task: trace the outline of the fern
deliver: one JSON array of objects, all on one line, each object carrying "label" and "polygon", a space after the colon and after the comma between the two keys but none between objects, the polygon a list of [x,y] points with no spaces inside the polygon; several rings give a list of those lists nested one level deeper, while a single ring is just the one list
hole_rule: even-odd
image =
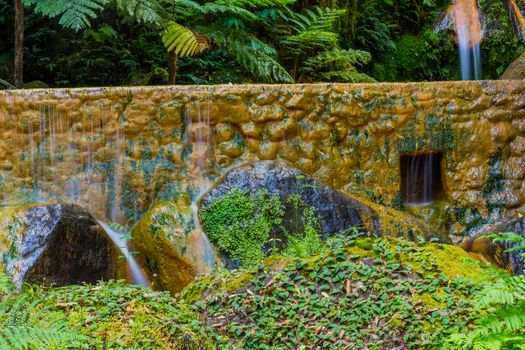
[{"label": "fern", "polygon": [[35,5],[34,12],[52,18],[60,17],[59,23],[63,26],[78,31],[90,26],[90,20],[97,17],[97,12],[103,9],[109,2],[109,0],[24,0],[24,5],[29,6]]},{"label": "fern", "polygon": [[216,0],[215,3],[217,4],[231,6],[235,6],[245,8],[250,7],[252,8],[265,7],[284,6],[292,4],[296,2],[296,0]]},{"label": "fern", "polygon": [[311,30],[330,31],[334,29],[334,25],[339,18],[344,15],[346,11],[342,9],[336,9],[316,7],[314,10],[306,10],[306,14],[293,13],[291,17],[290,22],[294,24],[293,29],[299,33]]},{"label": "fern", "polygon": [[161,34],[164,45],[168,52],[175,52],[176,55],[182,57],[189,57],[194,56],[210,48],[207,38],[171,20]]},{"label": "fern", "polygon": [[4,273],[0,272],[0,296],[10,292],[13,291],[14,287],[9,277]]},{"label": "fern", "polygon": [[65,320],[60,315],[40,306],[38,302],[32,301],[24,295],[13,294],[13,287],[9,279],[6,274],[0,272],[0,349],[54,349],[63,348],[75,342],[79,343],[85,339],[84,337],[67,328]]},{"label": "fern", "polygon": [[[481,315],[476,322],[474,329],[466,334],[459,333],[452,335],[446,344],[446,348],[477,349],[525,349],[525,275],[519,276],[506,276],[492,284],[486,286],[477,296],[474,310],[477,315]],[[525,247],[525,238],[512,233],[501,234],[488,236],[498,242],[511,242],[516,245],[509,249],[517,250]]]},{"label": "fern", "polygon": [[310,79],[316,81],[360,82],[373,82],[375,80],[367,75],[359,72],[356,67],[368,64],[371,60],[371,56],[367,51],[355,50],[331,49],[333,50],[323,52],[306,60],[301,70],[304,75]]},{"label": "fern", "polygon": [[289,30],[290,34],[284,38],[283,43],[293,54],[300,54],[313,49],[331,49],[336,47],[338,42],[339,36],[333,29],[335,23],[345,12],[345,10],[315,7],[315,11],[309,10],[304,14],[289,12],[289,18],[288,22],[291,27],[287,29],[281,27],[281,34]]},{"label": "fern", "polygon": [[[162,33],[162,40],[166,49],[180,57],[193,57],[211,48],[211,43],[226,50],[242,67],[259,81],[268,82],[293,82],[292,76],[280,65],[275,48],[259,39],[247,30],[248,25],[259,23],[260,19],[252,10],[256,8],[264,8],[270,6],[281,6],[293,3],[296,0],[219,0],[206,2],[202,5],[190,0],[173,0],[176,21],[169,21]],[[185,26],[180,25],[183,21]]]},{"label": "fern", "polygon": [[259,80],[267,83],[276,82],[285,82],[290,83],[294,81],[285,68],[281,66],[274,56],[276,53],[273,47],[260,41],[257,37],[244,31],[235,29],[229,29],[225,30],[222,29],[218,30],[213,30],[208,33],[211,39],[220,46],[224,46],[231,55],[234,56],[241,66]]},{"label": "fern", "polygon": [[116,0],[117,8],[136,20],[137,22],[142,23],[151,23],[155,24],[160,22],[161,18],[158,12],[159,7],[160,8],[159,4],[155,1],[151,0]]}]

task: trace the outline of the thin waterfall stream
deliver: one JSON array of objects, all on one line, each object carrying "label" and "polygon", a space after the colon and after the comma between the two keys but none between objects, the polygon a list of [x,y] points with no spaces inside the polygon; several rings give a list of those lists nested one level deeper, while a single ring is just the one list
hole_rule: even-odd
[{"label": "thin waterfall stream", "polygon": [[126,259],[129,269],[132,275],[133,283],[144,287],[148,287],[149,283],[145,275],[142,271],[138,263],[130,250],[129,252],[127,241],[122,238],[122,233],[118,232],[110,227],[109,225],[101,221],[98,221],[99,224],[104,230],[114,243],[120,250]]}]

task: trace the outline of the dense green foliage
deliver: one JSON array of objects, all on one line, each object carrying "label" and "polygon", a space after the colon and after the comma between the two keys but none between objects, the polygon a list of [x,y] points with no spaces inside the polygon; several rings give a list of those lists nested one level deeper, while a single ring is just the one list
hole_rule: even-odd
[{"label": "dense green foliage", "polygon": [[[26,82],[41,81],[50,86],[165,84],[176,79],[176,83],[303,82],[328,81],[340,82],[454,80],[459,78],[459,64],[454,35],[451,29],[437,31],[433,28],[451,1],[409,0],[333,0],[329,1],[279,0],[240,1],[236,0],[80,0],[71,1],[56,0],[24,0],[26,31],[24,50]],[[486,25],[485,36],[482,46],[483,72],[485,78],[497,78],[514,58],[525,49],[515,34],[505,1],[481,0],[480,5]],[[11,0],[0,0],[0,78],[13,82],[14,12]],[[34,83],[30,86],[46,86],[41,83]]]},{"label": "dense green foliage", "polygon": [[[325,241],[320,237],[321,227],[321,222],[314,208],[304,203],[298,193],[287,196],[283,201],[278,194],[270,195],[264,190],[259,190],[254,197],[247,192],[235,188],[224,195],[216,198],[201,209],[200,216],[203,226],[212,242],[216,244],[219,249],[235,262],[239,262],[242,267],[256,266],[266,257],[273,254],[280,254],[291,257],[306,257],[328,252],[337,241],[342,242],[346,241],[345,237],[357,232],[357,228],[351,228]],[[293,227],[286,229],[284,219],[293,222]]]},{"label": "dense green foliage", "polygon": [[[472,307],[470,296],[480,288],[470,277],[474,277],[476,281],[487,279],[493,273],[491,269],[484,269],[454,248],[435,244],[421,245],[406,242],[352,237],[339,247],[333,246],[321,255],[298,259],[273,257],[266,260],[264,265],[256,269],[213,274],[200,277],[182,293],[187,301],[202,300],[195,304],[218,335],[221,348],[264,349],[297,349],[303,346],[331,349],[430,348],[439,346],[456,329],[464,329],[470,321]],[[446,255],[450,260],[441,260]]]},{"label": "dense green foliage", "polygon": [[[19,293],[9,289],[0,293],[0,349],[185,349],[203,349],[214,348],[205,327],[201,323],[197,314],[189,309],[184,303],[180,303],[165,293],[160,293],[118,282],[101,283],[93,286],[71,286],[63,288],[44,288],[36,286],[27,286]],[[0,274],[2,280],[6,275]]]},{"label": "dense green foliage", "polygon": [[282,224],[282,218],[284,214],[282,205],[278,196],[270,196],[267,192],[260,190],[253,199],[248,193],[236,188],[221,198],[213,201],[210,205],[203,207],[200,214],[203,225],[211,241],[215,242],[220,249],[234,259],[239,260],[241,264],[247,266],[259,263],[265,255],[263,249],[268,244],[271,231]]},{"label": "dense green foliage", "polygon": [[[435,244],[419,244],[402,241],[359,237],[355,232],[323,244],[312,243],[321,250],[313,254],[314,249],[299,250],[300,259],[289,250],[286,257],[273,256],[248,268],[231,271],[218,270],[199,277],[179,295],[172,297],[167,294],[116,282],[101,282],[96,285],[89,285],[48,288],[26,285],[19,293],[10,285],[4,275],[0,273],[0,342],[7,342],[12,349],[36,348],[77,349],[263,349],[300,348],[314,345],[329,348],[433,348],[447,344],[445,348],[468,347],[479,328],[488,325],[479,320],[506,316],[498,311],[492,316],[489,307],[507,305],[506,313],[522,312],[522,308],[510,309],[523,301],[523,278],[490,286],[486,281],[503,277],[502,273],[473,261],[457,247]],[[510,319],[496,327],[488,327],[500,340],[505,331],[517,326],[516,320]],[[472,297],[485,290],[482,302],[476,304]],[[466,329],[474,330],[465,336],[458,337],[454,334],[464,334]]]}]

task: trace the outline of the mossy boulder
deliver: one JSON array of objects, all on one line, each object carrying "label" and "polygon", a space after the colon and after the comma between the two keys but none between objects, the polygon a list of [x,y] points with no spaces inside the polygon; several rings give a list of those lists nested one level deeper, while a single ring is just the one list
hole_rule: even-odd
[{"label": "mossy boulder", "polygon": [[173,202],[161,201],[155,202],[145,215],[133,228],[131,232],[132,239],[129,243],[130,250],[136,253],[136,258],[145,270],[154,289],[177,292],[193,280],[198,273],[208,272],[216,266],[217,262],[214,251],[208,240],[195,221],[191,201],[187,195],[183,195]]},{"label": "mossy boulder", "polygon": [[292,348],[317,345],[321,348],[375,348],[380,349],[403,348],[438,348],[454,327],[468,327],[473,307],[472,296],[487,282],[502,275],[502,271],[483,265],[469,257],[463,250],[456,246],[430,243],[415,243],[403,240],[370,237],[355,239],[347,245],[333,249],[325,254],[306,258],[294,258],[273,256],[257,267],[248,270],[218,271],[199,277],[182,291],[182,301],[198,302],[205,321],[220,337],[221,344],[232,344],[237,348],[258,348],[257,344],[264,344],[269,347]]},{"label": "mossy boulder", "polygon": [[227,173],[215,185],[200,201],[199,217],[210,239],[220,250],[228,268],[237,268],[241,263],[256,262],[272,249],[285,247],[291,236],[300,236],[312,229],[324,239],[347,232],[351,229],[376,235],[381,231],[377,213],[371,207],[356,199],[351,198],[329,187],[319,183],[299,170],[285,166],[273,161],[263,161],[243,165]]},{"label": "mossy boulder", "polygon": [[[150,289],[128,284],[122,281],[108,281],[95,284],[74,285],[57,288],[32,286],[15,293],[0,291],[0,299],[4,308],[10,304],[15,307],[7,307],[10,315],[16,314],[19,321],[9,328],[15,334],[21,331],[26,342],[31,344],[31,349],[148,349],[199,350],[216,349],[213,335],[205,325],[200,322],[198,313],[192,310],[191,306],[175,299],[166,292],[155,292]],[[50,343],[43,341],[36,344],[30,342],[31,335],[52,336]],[[29,327],[43,327],[42,332],[26,331],[25,317],[21,315],[28,315]],[[4,343],[3,349],[24,348],[16,343]],[[4,277],[0,272],[0,281]],[[23,307],[30,304],[30,308]]]},{"label": "mossy boulder", "polygon": [[501,76],[500,79],[503,80],[521,80],[525,79],[525,53],[523,53],[514,61],[513,61]]},{"label": "mossy boulder", "polygon": [[8,274],[13,278],[14,283],[20,286],[25,282],[41,282],[46,284],[65,285],[118,278],[120,262],[118,249],[93,217],[86,210],[79,206],[71,204],[33,204],[30,205],[0,207],[0,247],[3,253],[3,266]]},{"label": "mossy boulder", "polygon": [[[429,208],[405,208],[406,212],[391,207],[375,203],[358,191],[354,190],[352,186],[347,186],[341,191],[348,196],[356,199],[364,203],[374,209],[379,218],[380,224],[380,237],[401,238],[411,241],[424,241],[428,242],[433,241],[441,243],[452,243],[447,231],[442,227],[446,227],[448,222],[441,206],[436,207],[439,209]],[[436,222],[427,220],[429,216],[433,219],[437,216]],[[425,216],[421,212],[424,214],[431,212],[432,215]]]}]

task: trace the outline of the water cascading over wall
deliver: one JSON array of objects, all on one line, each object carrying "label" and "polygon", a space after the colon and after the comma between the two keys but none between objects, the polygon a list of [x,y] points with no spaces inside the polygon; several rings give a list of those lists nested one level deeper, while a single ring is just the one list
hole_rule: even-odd
[{"label": "water cascading over wall", "polygon": [[438,200],[449,231],[458,235],[519,210],[525,204],[525,82],[487,81],[391,84],[355,84],[201,86],[8,91],[0,92],[0,202],[11,203],[60,198],[87,206],[103,221],[134,222],[157,199],[172,199],[184,195],[195,201],[226,170],[248,161],[275,160],[300,169],[326,184],[351,194],[403,209],[400,160],[402,155],[441,154],[443,192]]}]

